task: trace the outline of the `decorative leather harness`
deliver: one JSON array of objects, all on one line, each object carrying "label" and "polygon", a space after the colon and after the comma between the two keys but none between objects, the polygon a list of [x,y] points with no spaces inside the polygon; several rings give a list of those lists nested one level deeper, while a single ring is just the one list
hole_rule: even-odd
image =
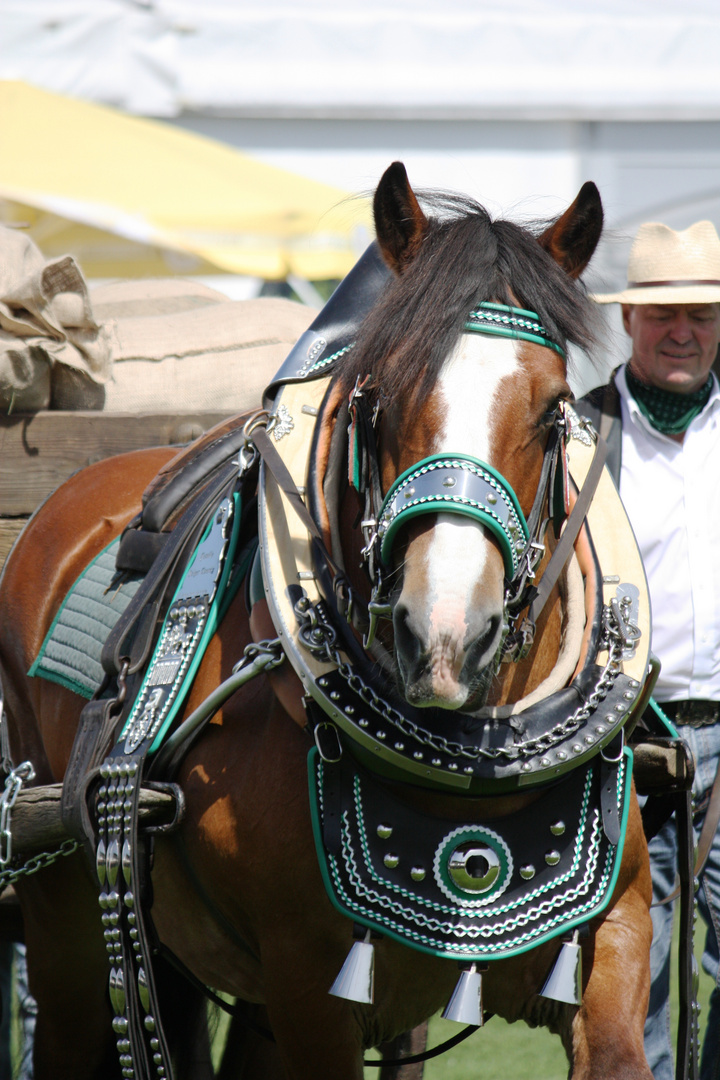
[{"label": "decorative leather harness", "polygon": [[[622,848],[631,756],[622,739],[648,700],[649,608],[641,559],[592,430],[569,408],[560,414],[550,436],[536,500],[526,522],[511,486],[487,464],[462,455],[435,455],[408,469],[383,498],[379,486],[372,418],[365,411],[359,386],[350,403],[352,463],[368,512],[363,522],[372,595],[367,609],[350,590],[339,553],[327,550],[317,523],[323,480],[315,475],[315,448],[337,359],[352,348],[356,327],[387,276],[373,245],[324,313],[324,325],[304,335],[268,390],[269,424],[261,419],[247,426],[238,464],[241,478],[252,474],[258,456],[261,458],[258,523],[264,588],[280,646],[255,652],[237,674],[241,681],[287,656],[307,694],[307,707],[317,749],[310,756],[311,793],[318,852],[332,902],[364,925],[444,956],[500,958],[562,933],[602,909],[610,897]],[[415,709],[378,678],[376,661],[361,647],[352,625],[355,617],[371,650],[377,619],[389,613],[382,575],[402,523],[418,513],[459,512],[481,522],[497,539],[507,568],[506,612],[509,628],[500,660],[518,659],[532,644],[534,621],[569,560],[581,559],[589,614],[582,650],[569,683],[537,701],[521,702],[506,711],[482,709],[475,715]],[[142,916],[143,844],[137,839],[137,797],[148,753],[167,766],[239,681],[221,687],[211,703],[170,733],[173,718],[202,656],[201,644],[238,579],[233,566],[236,479],[224,473],[207,499],[206,528],[189,569],[176,589],[159,642],[132,706],[126,706],[119,740],[100,765],[95,858],[111,973],[110,991],[123,1075],[170,1076],[169,1053],[159,1028],[149,952],[152,946]],[[392,875],[402,859],[386,844],[404,830],[414,843],[427,823],[395,807],[393,788],[376,771],[403,784],[476,799],[538,786],[576,793],[563,821],[550,793],[544,818],[552,844],[536,869],[517,837],[457,820],[450,830],[437,825],[432,869],[423,853],[408,853],[411,890]],[[531,933],[520,932],[514,916],[506,918],[500,946],[468,946],[493,904],[517,912],[525,902],[512,877],[514,868],[554,910]],[[465,330],[525,339],[563,352],[550,341],[533,312],[484,303],[468,317]],[[127,661],[122,656],[128,624],[111,637],[106,649],[108,669],[120,670],[120,699],[91,702],[104,716],[104,731],[122,702],[122,684],[130,669],[140,670],[148,655],[143,636]],[[198,535],[200,520],[162,545],[150,590],[168,592],[163,564],[172,565],[168,549]],[[550,519],[559,541],[539,583],[533,579]],[[369,789],[372,804],[398,816],[397,826],[366,816]],[[352,878],[352,852],[363,852],[367,868]],[[477,874],[468,850],[478,852],[489,865]],[[401,902],[390,921],[381,914],[390,902]],[[575,488],[566,489],[564,451]],[[432,930],[418,931],[414,921],[429,918]],[[562,530],[566,500],[575,504]],[[378,897],[368,907],[368,880]],[[78,800],[67,799],[68,821]],[[399,919],[403,906],[416,913]]]},{"label": "decorative leather harness", "polygon": [[[599,498],[589,509],[585,519],[593,536],[598,531],[609,558],[621,573],[599,572],[597,555],[588,544],[596,593],[584,662],[568,688],[518,713],[512,730],[491,731],[485,721],[492,713],[469,717],[439,709],[415,709],[385,686],[376,687],[372,662],[360,648],[345,619],[338,616],[334,584],[315,555],[316,545],[287,495],[274,478],[264,456],[260,488],[260,546],[268,603],[283,647],[307,692],[323,711],[357,745],[378,756],[409,779],[415,777],[444,790],[495,791],[550,781],[591,758],[616,737],[637,704],[644,705],[643,691],[649,653],[649,616],[642,567],[627,519],[609,477],[601,473],[596,485]],[[286,419],[282,431],[274,437],[274,450],[283,460],[297,489],[305,491],[316,415],[320,412],[330,379],[287,385],[276,400],[276,411]],[[572,469],[582,487],[593,468],[595,442],[590,432],[570,411]],[[432,494],[419,508],[420,512],[437,512],[439,495]],[[408,480],[402,476],[387,498],[387,506]],[[466,509],[472,516],[478,513],[474,500]],[[438,467],[431,479],[449,474]],[[612,530],[603,521],[610,512]],[[486,490],[493,495],[497,489],[486,483]],[[506,506],[517,502],[505,494]],[[582,741],[575,737],[582,726]]]}]

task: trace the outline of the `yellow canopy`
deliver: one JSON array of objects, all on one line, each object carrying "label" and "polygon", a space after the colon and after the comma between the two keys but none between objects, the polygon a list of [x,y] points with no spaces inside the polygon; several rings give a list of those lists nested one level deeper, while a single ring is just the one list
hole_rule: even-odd
[{"label": "yellow canopy", "polygon": [[51,93],[18,81],[0,81],[0,220],[29,222],[31,235],[47,258],[73,253],[87,277],[166,275],[170,273],[206,274],[221,271],[279,280],[291,273],[312,281],[345,276],[368,241],[369,212],[366,202],[351,199],[347,193],[257,161],[221,143],[154,121]]}]

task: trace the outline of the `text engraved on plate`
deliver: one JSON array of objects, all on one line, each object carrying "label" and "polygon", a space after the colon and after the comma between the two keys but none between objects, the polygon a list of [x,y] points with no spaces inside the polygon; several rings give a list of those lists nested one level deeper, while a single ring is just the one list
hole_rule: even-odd
[{"label": "text engraved on plate", "polygon": [[[172,683],[177,675],[183,660],[190,650],[193,640],[193,634],[189,624],[187,608],[181,613],[174,608],[170,614],[170,618],[177,617],[175,621],[168,627],[158,648],[154,663],[148,677],[148,686],[155,686]],[[193,611],[193,619],[199,612]]]}]

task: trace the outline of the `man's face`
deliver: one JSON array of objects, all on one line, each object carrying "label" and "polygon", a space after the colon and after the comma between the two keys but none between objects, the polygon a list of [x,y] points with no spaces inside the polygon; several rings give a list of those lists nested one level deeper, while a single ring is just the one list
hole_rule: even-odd
[{"label": "man's face", "polygon": [[648,305],[623,305],[622,310],[624,328],[632,340],[631,370],[636,377],[659,388],[678,393],[690,393],[701,388],[705,382],[716,355],[720,341],[720,303],[706,304]]}]

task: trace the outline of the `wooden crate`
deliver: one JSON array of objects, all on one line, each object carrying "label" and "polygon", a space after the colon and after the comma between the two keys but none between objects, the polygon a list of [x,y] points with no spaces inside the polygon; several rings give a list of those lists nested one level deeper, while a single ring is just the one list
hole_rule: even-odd
[{"label": "wooden crate", "polygon": [[30,514],[57,486],[79,469],[107,457],[135,449],[186,444],[225,418],[228,414],[219,411],[171,413],[132,414],[85,411],[42,411],[32,414],[0,415],[0,568]]}]

